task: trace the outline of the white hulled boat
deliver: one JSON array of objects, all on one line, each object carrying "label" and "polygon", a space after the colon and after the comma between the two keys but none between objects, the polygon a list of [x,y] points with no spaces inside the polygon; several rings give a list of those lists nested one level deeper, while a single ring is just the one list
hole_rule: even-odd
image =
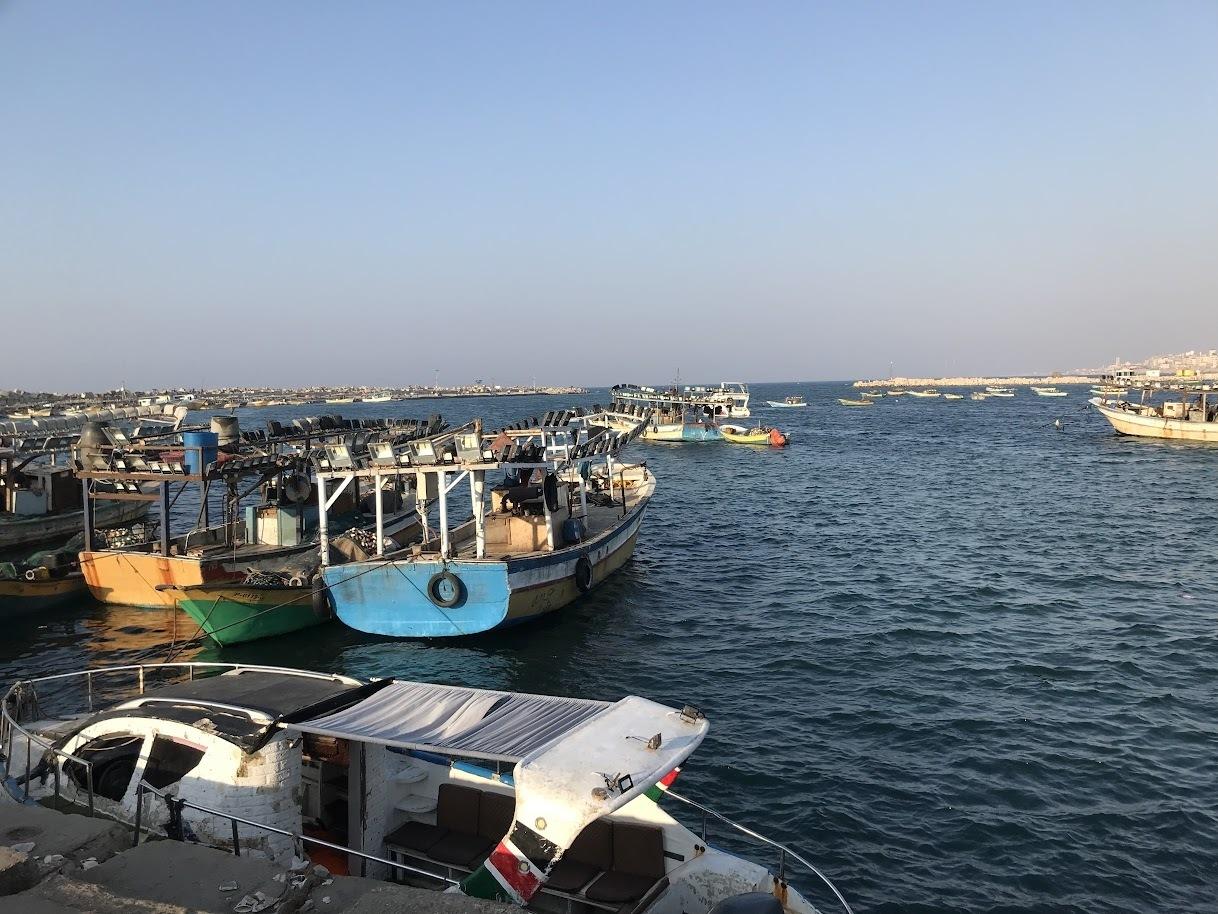
[{"label": "white hulled boat", "polygon": [[1156,403],[1151,400],[1149,391],[1144,390],[1141,403],[1097,397],[1088,400],[1110,423],[1118,433],[1125,435],[1189,441],[1218,442],[1218,390],[1179,389],[1171,392],[1181,394],[1180,399]]},{"label": "white hulled boat", "polygon": [[[632,695],[610,702],[383,679],[370,681],[280,668],[211,663],[176,663],[92,669],[18,682],[4,695],[0,747],[6,754],[5,789],[19,800],[40,800],[90,809],[131,826],[136,844],[143,839],[183,838],[282,863],[326,845],[380,873],[418,885],[571,914],[630,911],[640,914],[708,914],[726,901],[737,914],[816,914],[812,904],[788,879],[798,863],[822,880],[849,913],[849,906],[825,876],[799,854],[671,790],[681,766],[703,741],[709,726],[705,716],[690,704],[678,709]],[[693,833],[664,809],[677,801],[731,829],[735,845],[750,839],[781,859],[777,872],[712,844],[715,835]],[[107,696],[102,710],[93,713],[95,695]]]}]

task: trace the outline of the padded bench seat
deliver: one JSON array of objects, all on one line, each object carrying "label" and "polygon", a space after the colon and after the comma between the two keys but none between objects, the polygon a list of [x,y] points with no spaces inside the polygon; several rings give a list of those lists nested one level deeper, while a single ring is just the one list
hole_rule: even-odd
[{"label": "padded bench seat", "polygon": [[[616,907],[640,900],[665,879],[663,833],[660,827],[599,819],[584,829],[553,869],[542,890],[584,899],[599,907]],[[446,783],[440,786],[437,799],[436,825],[410,821],[384,838],[387,845],[428,861],[468,871],[477,867],[511,828],[514,818],[514,797],[458,784]]]}]

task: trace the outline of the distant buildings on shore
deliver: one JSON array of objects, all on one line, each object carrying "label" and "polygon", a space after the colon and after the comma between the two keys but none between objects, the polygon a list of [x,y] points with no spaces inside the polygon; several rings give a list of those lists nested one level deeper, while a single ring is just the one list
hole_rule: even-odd
[{"label": "distant buildings on shore", "polygon": [[1190,350],[1183,353],[1156,355],[1134,362],[1124,360],[1119,357],[1103,368],[1077,370],[1075,374],[1084,374],[1125,378],[1207,377],[1218,377],[1218,349]]}]

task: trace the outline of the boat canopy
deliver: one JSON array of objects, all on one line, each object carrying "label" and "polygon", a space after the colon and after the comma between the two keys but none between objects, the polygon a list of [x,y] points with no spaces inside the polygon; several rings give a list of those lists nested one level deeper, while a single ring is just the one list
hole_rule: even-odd
[{"label": "boat canopy", "polygon": [[284,723],[284,728],[300,732],[381,744],[389,746],[506,761],[514,763],[613,706],[608,702],[399,681],[394,681],[369,697],[342,710],[302,722]]}]

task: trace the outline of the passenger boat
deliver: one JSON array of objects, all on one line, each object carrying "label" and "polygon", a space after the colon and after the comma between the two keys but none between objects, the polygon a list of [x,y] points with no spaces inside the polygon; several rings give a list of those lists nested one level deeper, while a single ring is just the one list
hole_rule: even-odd
[{"label": "passenger boat", "polygon": [[758,426],[750,429],[743,426],[721,423],[720,427],[724,440],[730,443],[739,444],[781,447],[787,446],[790,440],[788,435],[776,428],[765,426]]},{"label": "passenger boat", "polygon": [[785,397],[782,401],[767,401],[769,406],[775,408],[799,408],[806,407],[805,399],[801,396],[795,395]]},{"label": "passenger boat", "polygon": [[[710,722],[696,706],[670,707],[636,696],[600,701],[387,679],[371,681],[272,667],[193,662],[90,669],[16,682],[3,697],[0,746],[6,754],[3,787],[16,799],[91,810],[131,826],[134,840],[185,839],[286,864],[297,854],[329,849],[398,881],[570,914],[628,911],[638,914],[815,914],[816,908],[791,878],[799,875],[851,911],[838,889],[805,856],[673,790],[682,766],[704,741]],[[719,847],[724,839],[778,858],[777,871]],[[665,809],[681,803],[704,822],[702,834],[693,833]],[[95,695],[107,696],[95,711]]]},{"label": "passenger boat", "polygon": [[838,399],[839,404],[849,407],[867,407],[876,405],[874,399],[861,399],[839,398]]},{"label": "passenger boat", "polygon": [[1150,391],[1144,390],[1140,403],[1096,397],[1088,400],[1110,423],[1119,434],[1126,435],[1188,441],[1218,442],[1218,391],[1192,388],[1169,388],[1163,392],[1179,394],[1179,399],[1157,403],[1152,400]]},{"label": "passenger boat", "polygon": [[722,382],[718,387],[700,386],[672,386],[660,389],[630,384],[619,384],[609,389],[614,404],[634,406],[655,411],[677,411],[690,410],[704,414],[712,420],[738,418],[748,418],[751,414],[749,408],[750,395],[747,385],[739,382]]},{"label": "passenger boat", "polygon": [[[397,637],[445,637],[469,635],[526,622],[564,607],[603,582],[632,556],[640,524],[656,487],[647,465],[621,463],[619,451],[644,430],[646,417],[564,410],[520,422],[493,434],[484,434],[479,423],[410,446],[410,453],[358,459],[346,470],[316,471],[322,502],[331,483],[340,491],[353,479],[395,474],[415,477],[420,516],[437,509],[438,529],[428,528],[420,547],[332,567],[325,560],[326,514],[322,512],[323,578],[340,621],[359,631]],[[468,483],[471,518],[454,525],[449,492],[460,480]]]},{"label": "passenger boat", "polygon": [[[207,583],[243,581],[249,571],[274,571],[319,547],[318,500],[309,476],[313,450],[333,440],[408,440],[439,428],[441,420],[346,420],[328,416],[325,420],[296,420],[290,429],[271,422],[267,433],[242,434],[233,419],[227,449],[220,449],[216,433],[187,433],[184,449],[107,447],[91,448],[76,460],[76,474],[90,483],[89,509],[108,500],[136,500],[146,509],[150,501],[159,504],[160,523],[156,536],[98,546],[89,514],[84,521],[86,540],[80,555],[81,567],[94,598],[101,602],[153,608],[175,606],[177,588]],[[171,488],[199,487],[199,523],[184,533],[173,533],[169,508]],[[330,508],[356,531],[372,530],[370,494],[355,486]],[[390,533],[401,533],[418,523],[412,511],[392,507]],[[251,478],[262,499],[238,511],[234,495]],[[221,523],[210,523],[212,488],[225,492]]]}]

